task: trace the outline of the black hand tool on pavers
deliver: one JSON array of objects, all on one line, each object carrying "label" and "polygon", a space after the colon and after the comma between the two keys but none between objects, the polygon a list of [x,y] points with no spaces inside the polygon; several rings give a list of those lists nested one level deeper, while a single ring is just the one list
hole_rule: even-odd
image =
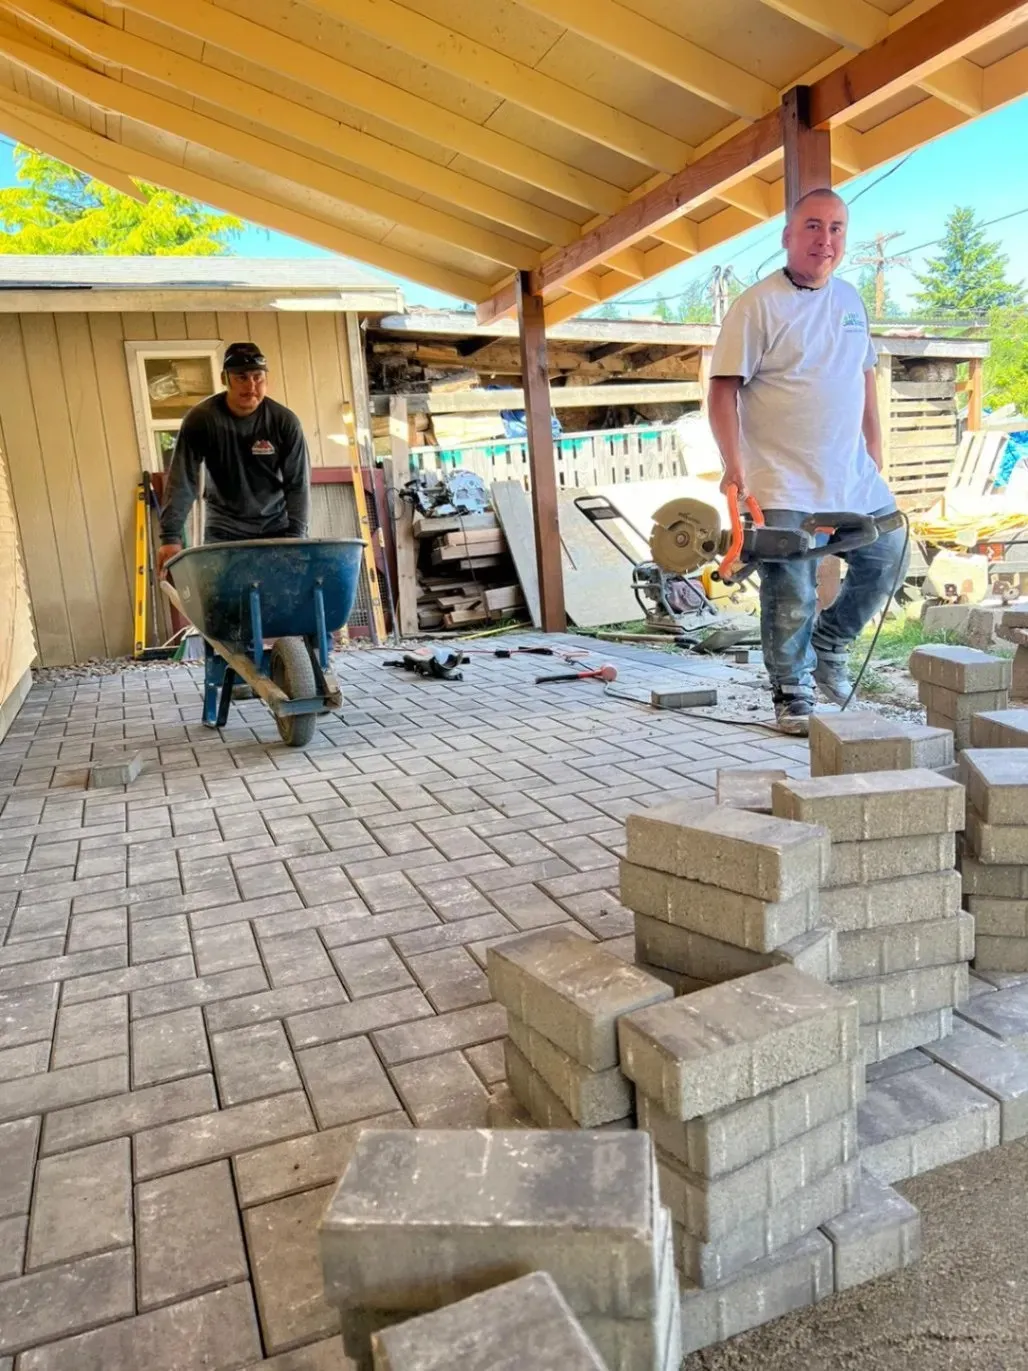
[{"label": "black hand tool on pavers", "polygon": [[463,680],[462,672],[458,669],[465,659],[463,653],[450,649],[436,648],[438,649],[405,652],[401,659],[386,660],[384,666],[408,670],[418,675],[435,679],[452,680]]}]

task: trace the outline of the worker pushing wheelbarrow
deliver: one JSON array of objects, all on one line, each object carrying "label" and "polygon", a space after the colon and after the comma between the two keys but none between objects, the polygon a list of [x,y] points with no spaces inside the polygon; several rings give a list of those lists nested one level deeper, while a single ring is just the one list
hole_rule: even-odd
[{"label": "worker pushing wheelbarrow", "polygon": [[[209,727],[225,726],[236,680],[249,685],[271,710],[284,743],[303,747],[314,735],[317,714],[340,707],[342,694],[329,670],[330,634],[345,625],[353,608],[363,548],[359,540],[307,539],[310,492],[309,456],[300,421],[294,413],[266,395],[267,361],[255,343],[232,343],[226,348],[221,376],[225,389],[194,406],[183,419],[167,476],[158,563],[166,596],[206,639],[203,721]],[[204,473],[205,545],[183,551],[183,530]]]}]

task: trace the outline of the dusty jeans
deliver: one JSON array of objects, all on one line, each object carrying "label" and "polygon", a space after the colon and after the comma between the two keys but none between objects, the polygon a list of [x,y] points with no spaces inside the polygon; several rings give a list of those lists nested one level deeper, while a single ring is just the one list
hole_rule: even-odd
[{"label": "dusty jeans", "polygon": [[[821,613],[817,614],[817,560],[761,564],[760,597],[763,656],[776,700],[786,697],[815,698],[813,672],[819,658],[846,659],[849,648],[867,623],[882,609],[893,586],[904,550],[905,535],[902,527],[879,537],[877,542],[842,555],[848,569],[837,600]],[[795,510],[767,509],[763,512],[768,526],[799,528],[807,515]],[[892,511],[892,505],[873,512],[878,516]]]}]

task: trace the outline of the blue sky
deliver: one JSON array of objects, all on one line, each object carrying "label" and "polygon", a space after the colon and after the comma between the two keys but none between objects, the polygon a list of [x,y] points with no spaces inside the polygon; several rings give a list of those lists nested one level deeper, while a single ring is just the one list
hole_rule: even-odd
[{"label": "blue sky", "polygon": [[[1028,141],[1028,97],[920,148],[902,164],[891,163],[850,183],[842,192],[852,203],[850,248],[880,232],[902,231],[889,250],[912,257],[917,268],[935,248],[921,249],[941,235],[947,214],[958,204],[971,204],[983,220],[1004,220],[989,227],[989,236],[999,241],[1010,259],[1010,275],[1028,281],[1028,181],[1020,171]],[[782,223],[778,220],[758,227],[727,245],[629,290],[619,302],[639,301],[639,313],[648,313],[656,296],[674,297],[691,283],[708,277],[714,265],[732,265],[741,279],[750,280],[761,267],[763,275],[781,259],[776,254]],[[250,257],[325,257],[333,254],[297,240],[252,227],[233,245],[238,254]],[[890,291],[899,305],[906,305],[916,284],[910,271],[898,268],[889,273]],[[409,304],[442,304],[448,298],[412,282],[400,281]],[[0,185],[14,184],[13,146],[0,142]]]}]

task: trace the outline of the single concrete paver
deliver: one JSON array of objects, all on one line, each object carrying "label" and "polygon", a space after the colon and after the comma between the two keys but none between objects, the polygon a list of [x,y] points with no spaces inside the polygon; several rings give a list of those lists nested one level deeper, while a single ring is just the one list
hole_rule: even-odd
[{"label": "single concrete paver", "polygon": [[35,1269],[133,1243],[130,1142],[128,1138],[120,1138],[42,1160],[38,1165],[28,1247],[28,1269]]},{"label": "single concrete paver", "polygon": [[335,1186],[331,1185],[245,1210],[244,1219],[265,1347],[270,1354],[333,1334],[339,1326],[339,1311],[325,1302],[317,1226]]},{"label": "single concrete paver", "polygon": [[229,1162],[222,1161],[146,1181],[136,1187],[136,1211],[140,1309],[144,1310],[178,1301],[249,1276]]}]

